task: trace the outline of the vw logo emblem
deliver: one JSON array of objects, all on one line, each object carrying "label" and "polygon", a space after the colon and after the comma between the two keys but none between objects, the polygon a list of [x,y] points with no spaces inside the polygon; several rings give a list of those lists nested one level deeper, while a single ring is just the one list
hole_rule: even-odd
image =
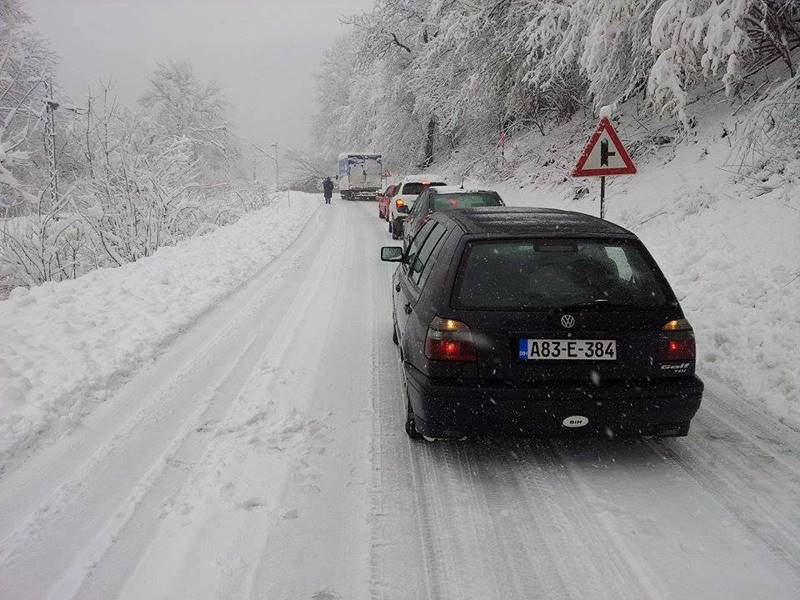
[{"label": "vw logo emblem", "polygon": [[572,315],[566,314],[562,316],[560,321],[563,327],[568,328],[572,328],[575,324],[575,319]]}]

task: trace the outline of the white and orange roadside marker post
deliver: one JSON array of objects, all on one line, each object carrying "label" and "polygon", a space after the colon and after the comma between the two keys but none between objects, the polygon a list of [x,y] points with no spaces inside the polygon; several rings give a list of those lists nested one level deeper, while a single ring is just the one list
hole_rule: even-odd
[{"label": "white and orange roadside marker post", "polygon": [[596,129],[584,149],[572,174],[573,177],[592,177],[597,176],[601,177],[600,200],[600,218],[605,218],[605,176],[632,175],[637,172],[636,167],[618,136],[608,117],[608,111],[604,109],[601,113],[601,119]]}]

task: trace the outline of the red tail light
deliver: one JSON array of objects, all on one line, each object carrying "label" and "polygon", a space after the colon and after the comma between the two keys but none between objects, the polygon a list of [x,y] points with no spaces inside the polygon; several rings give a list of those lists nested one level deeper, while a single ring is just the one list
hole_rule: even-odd
[{"label": "red tail light", "polygon": [[460,321],[435,317],[429,326],[425,343],[425,356],[429,359],[433,360],[467,362],[473,362],[477,360],[475,347],[469,327]]},{"label": "red tail light", "polygon": [[663,361],[678,361],[695,360],[696,356],[696,345],[693,330],[688,321],[684,319],[670,321],[661,329],[664,333],[660,359]]},{"label": "red tail light", "polygon": [[696,347],[694,337],[686,339],[678,340],[668,340],[666,351],[662,357],[662,360],[672,361],[689,360],[694,360],[696,355]]}]

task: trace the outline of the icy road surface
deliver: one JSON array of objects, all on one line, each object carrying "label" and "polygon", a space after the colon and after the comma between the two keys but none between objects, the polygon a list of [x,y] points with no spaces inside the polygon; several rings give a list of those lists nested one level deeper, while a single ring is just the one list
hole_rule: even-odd
[{"label": "icy road surface", "polygon": [[688,438],[662,441],[507,441],[424,444],[411,442],[403,431],[403,398],[390,320],[390,265],[378,261],[378,247],[391,243],[372,203],[339,203],[318,209],[296,241],[266,269],[173,342],[154,365],[141,372],[69,434],[14,459],[0,476],[0,598],[12,600],[55,598],[177,598],[342,599],[725,598],[797,598],[800,583],[800,436],[756,413],[744,399],[712,382]]}]

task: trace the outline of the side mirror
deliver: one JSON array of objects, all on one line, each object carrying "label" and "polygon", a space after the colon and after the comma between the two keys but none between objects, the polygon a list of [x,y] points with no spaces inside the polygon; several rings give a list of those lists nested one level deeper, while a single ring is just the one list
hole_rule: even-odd
[{"label": "side mirror", "polygon": [[387,247],[381,247],[381,260],[387,262],[402,262],[403,257],[404,253],[403,248],[395,246],[391,246]]}]

